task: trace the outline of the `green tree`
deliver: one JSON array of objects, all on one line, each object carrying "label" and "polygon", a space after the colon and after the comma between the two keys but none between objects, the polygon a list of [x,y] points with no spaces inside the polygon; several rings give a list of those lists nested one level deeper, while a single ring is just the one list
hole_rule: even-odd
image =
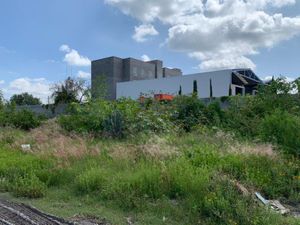
[{"label": "green tree", "polygon": [[180,97],[182,94],[182,86],[180,84],[180,88],[178,94]]},{"label": "green tree", "polygon": [[39,98],[37,98],[30,94],[26,92],[21,94],[16,94],[14,95],[10,98],[10,102],[17,105],[40,105],[42,104]]},{"label": "green tree", "polygon": [[64,82],[60,83],[54,85],[52,89],[53,90],[52,97],[54,100],[54,104],[56,105],[62,103],[70,103],[74,102],[77,103],[81,103],[85,100],[89,99],[90,97],[90,89],[89,87],[84,80],[77,80],[70,77],[68,77]]},{"label": "green tree", "polygon": [[213,90],[212,81],[210,78],[210,99],[214,98],[213,97]]},{"label": "green tree", "polygon": [[194,80],[193,85],[193,95],[197,96],[198,94],[197,80]]}]

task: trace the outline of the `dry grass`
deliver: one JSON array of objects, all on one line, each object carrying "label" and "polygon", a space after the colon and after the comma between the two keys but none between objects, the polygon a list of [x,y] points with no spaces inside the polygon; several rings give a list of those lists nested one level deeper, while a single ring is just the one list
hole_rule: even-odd
[{"label": "dry grass", "polygon": [[14,143],[14,147],[19,148],[23,144],[31,144],[31,152],[36,154],[45,155],[50,155],[61,159],[76,158],[80,158],[88,155],[95,154],[93,155],[99,154],[100,150],[95,148],[89,148],[86,139],[76,135],[66,135],[56,122],[55,120],[49,120],[40,127],[32,130],[24,135],[22,138],[17,139]]},{"label": "dry grass", "polygon": [[217,148],[225,154],[228,153],[238,154],[245,155],[256,155],[263,156],[274,157],[274,158],[278,156],[278,153],[271,144],[267,144],[263,143],[241,141],[236,138],[234,134],[222,131],[223,130],[219,130],[215,132],[217,133],[212,134],[208,134],[204,132],[199,133],[201,141],[207,143],[217,146]]},{"label": "dry grass", "polygon": [[[123,159],[136,160],[143,157],[156,160],[164,160],[179,155],[180,153],[176,146],[170,144],[166,138],[155,136],[152,137],[143,144],[132,144],[132,142],[112,141],[93,141],[93,137],[66,134],[64,130],[57,124],[56,120],[49,120],[40,127],[32,130],[29,132],[16,132],[16,130],[12,128],[6,128],[4,132],[0,132],[0,139],[10,144],[13,148],[21,150],[21,144],[30,144],[32,153],[41,155],[52,156],[64,160],[66,160],[70,158],[77,159],[90,155],[98,155],[105,150],[112,158]],[[256,155],[272,157],[277,157],[278,153],[274,149],[272,145],[268,144],[256,144],[243,142],[239,142],[232,134],[221,131],[218,131],[213,134],[203,131],[194,134],[199,141],[215,145],[221,151],[225,154],[229,153],[247,155]],[[89,143],[94,142],[94,144]]]},{"label": "dry grass", "polygon": [[112,147],[110,151],[110,156],[114,158],[121,159],[128,159],[135,160],[142,157],[145,157],[149,159],[161,160],[169,158],[175,156],[179,154],[178,150],[170,145],[165,138],[157,137],[159,136],[155,136],[151,138],[144,144],[141,144],[137,145],[129,144],[123,145],[125,144],[119,144],[115,146]]},{"label": "dry grass", "polygon": [[245,143],[241,144],[237,144],[229,148],[229,152],[246,155],[253,155],[266,156],[274,158],[278,156],[278,153],[275,151],[273,146],[269,144],[248,144]]},{"label": "dry grass", "polygon": [[[179,154],[177,149],[169,144],[167,139],[156,136],[151,138],[143,144],[134,144],[115,140],[113,141],[104,141],[106,140],[93,141],[93,137],[66,134],[63,129],[59,126],[55,120],[49,120],[41,126],[28,132],[24,132],[19,137],[15,137],[11,142],[12,147],[21,150],[21,144],[30,144],[31,148],[30,152],[36,154],[43,156],[53,156],[59,159],[68,161],[69,158],[78,159],[87,156],[94,155],[98,155],[105,150],[112,158],[137,160],[138,158],[145,157],[150,159],[161,160],[175,156]],[[6,139],[10,137],[10,135],[4,135]],[[12,129],[11,133],[15,133],[15,129]]]}]

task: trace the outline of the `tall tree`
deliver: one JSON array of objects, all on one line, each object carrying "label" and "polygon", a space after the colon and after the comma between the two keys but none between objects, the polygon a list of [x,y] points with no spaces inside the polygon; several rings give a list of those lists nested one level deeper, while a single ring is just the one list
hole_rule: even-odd
[{"label": "tall tree", "polygon": [[197,96],[198,94],[197,80],[194,80],[193,85],[193,95]]},{"label": "tall tree", "polygon": [[178,93],[180,97],[182,94],[182,86],[180,84],[180,88]]},{"label": "tall tree", "polygon": [[32,95],[26,92],[21,94],[17,94],[13,95],[10,99],[10,102],[15,104],[18,105],[40,105],[42,104],[40,99],[35,97]]},{"label": "tall tree", "polygon": [[75,102],[80,103],[84,101],[86,99],[90,97],[90,89],[84,80],[77,80],[70,77],[68,77],[64,82],[60,83],[54,85],[52,89],[53,90],[52,97],[54,100],[54,104],[66,103],[70,103]]},{"label": "tall tree", "polygon": [[210,79],[210,99],[214,98],[213,97],[213,90],[212,79]]}]

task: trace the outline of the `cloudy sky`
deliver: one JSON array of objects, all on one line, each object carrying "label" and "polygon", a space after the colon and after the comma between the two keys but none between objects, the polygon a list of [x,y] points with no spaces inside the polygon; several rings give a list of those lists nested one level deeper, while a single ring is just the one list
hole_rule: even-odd
[{"label": "cloudy sky", "polygon": [[90,75],[90,64],[92,60],[114,55],[122,57],[133,57],[145,60],[154,59],[162,59],[167,67],[179,67],[187,74],[226,68],[247,67],[253,68],[258,75],[263,78],[272,75],[284,75],[292,78],[300,76],[300,0],[42,0],[1,0],[0,7],[0,88],[8,99],[14,93],[29,92],[45,101],[50,94],[49,87],[54,83],[63,80],[69,75],[89,79]]}]

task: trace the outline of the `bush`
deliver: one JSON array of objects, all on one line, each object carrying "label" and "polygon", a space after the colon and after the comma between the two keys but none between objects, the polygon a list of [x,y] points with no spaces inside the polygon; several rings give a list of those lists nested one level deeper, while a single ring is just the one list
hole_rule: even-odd
[{"label": "bush", "polygon": [[32,175],[27,175],[24,177],[20,177],[17,179],[15,181],[12,186],[12,190],[13,194],[17,197],[37,198],[43,197],[45,195],[46,189],[46,185],[37,178],[36,175]]},{"label": "bush", "polygon": [[260,130],[259,128],[261,138],[266,141],[276,143],[280,145],[286,152],[292,154],[296,156],[300,156],[300,118],[284,111],[277,110],[273,113],[265,117],[262,121],[260,125]]},{"label": "bush", "polygon": [[11,120],[12,125],[18,128],[25,130],[29,130],[37,127],[40,126],[42,118],[37,116],[32,112],[27,110],[21,110],[23,111],[18,111],[13,114]]},{"label": "bush", "polygon": [[131,135],[135,135],[139,132],[146,132],[150,131],[157,132],[163,132],[169,129],[170,125],[168,115],[152,109],[142,109],[138,102],[126,99],[122,99],[115,102],[101,100],[84,105],[74,104],[73,103],[68,115],[61,116],[59,119],[59,124],[68,131],[83,133],[90,133],[99,136],[106,136],[117,138],[127,137]]},{"label": "bush", "polygon": [[20,111],[16,110],[13,106],[7,106],[1,111],[0,112],[0,126],[11,126],[25,130],[29,130],[38,127],[44,119],[42,116],[38,116],[32,112],[24,109]]},{"label": "bush", "polygon": [[16,151],[2,149],[0,146],[0,189],[3,189],[5,191],[13,192],[16,196],[34,198],[38,198],[44,196],[46,188],[46,180],[44,183],[40,177],[50,177],[50,170],[53,166],[52,161],[44,159],[42,160],[35,156]]},{"label": "bush", "polygon": [[112,137],[119,138],[124,137],[125,128],[125,124],[123,115],[120,111],[116,110],[114,110],[104,119],[103,124],[103,130],[104,134],[109,136]]},{"label": "bush", "polygon": [[175,123],[182,127],[185,131],[189,132],[194,127],[205,120],[204,112],[205,106],[202,102],[201,100],[194,96],[177,96],[172,103],[174,111],[173,114],[172,118]]},{"label": "bush", "polygon": [[81,194],[87,194],[98,191],[97,192],[101,193],[102,190],[107,181],[108,174],[105,173],[103,169],[102,171],[100,168],[93,168],[84,172],[77,177],[75,181],[75,187],[78,193],[79,192]]}]

